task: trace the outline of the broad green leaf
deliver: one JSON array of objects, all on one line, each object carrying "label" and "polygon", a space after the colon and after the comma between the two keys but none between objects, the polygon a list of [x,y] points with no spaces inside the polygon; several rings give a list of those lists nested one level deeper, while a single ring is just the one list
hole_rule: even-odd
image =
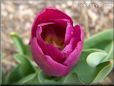
[{"label": "broad green leaf", "polygon": [[114,40],[113,35],[113,29],[110,29],[106,30],[102,32],[98,33],[95,35],[94,35],[86,40],[85,39],[84,45],[84,49],[92,48],[96,48],[105,50],[106,49],[107,51],[109,51],[105,48],[111,44],[110,43]]},{"label": "broad green leaf", "polygon": [[20,64],[18,65],[13,69],[12,69],[10,73],[9,72],[6,78],[5,83],[9,83],[7,84],[11,83],[12,83],[12,84],[17,82],[21,79],[25,77],[30,74],[35,73],[30,71],[34,71],[32,70],[28,70],[28,68],[26,69],[25,67],[23,70],[23,66]]},{"label": "broad green leaf", "polygon": [[15,57],[16,61],[17,60],[21,67],[19,67],[23,70],[22,73],[23,71],[23,76],[25,76],[31,73],[34,73],[35,71],[35,69],[32,64],[27,58],[26,56],[20,54],[16,54]]},{"label": "broad green leaf", "polygon": [[13,32],[10,34],[13,41],[17,48],[19,53],[22,54],[26,55],[26,57],[27,55],[30,60],[32,56],[32,55],[29,44],[28,45],[24,44],[24,43],[21,37],[14,32]]},{"label": "broad green leaf", "polygon": [[[76,66],[74,67],[73,71],[76,72],[77,76],[78,76],[79,80],[81,80],[82,83],[89,84],[93,82],[93,81],[96,77],[97,76],[103,77],[104,76],[100,74],[103,69],[109,65],[109,61],[102,63],[95,67],[92,67],[87,64],[86,60],[88,55],[94,52],[99,52],[103,50],[93,49],[86,49],[88,50],[84,50],[81,55],[80,60]],[[112,70],[111,66],[109,69],[108,67],[108,71],[102,71],[105,72],[106,75],[110,73],[108,72]],[[97,79],[96,81],[93,83],[96,83]],[[105,75],[104,79],[106,77]],[[100,82],[100,79],[99,80]]]},{"label": "broad green leaf", "polygon": [[89,66],[94,67],[95,67],[99,64],[103,62],[103,60],[107,55],[107,53],[105,52],[94,52],[88,55],[86,60]]},{"label": "broad green leaf", "polygon": [[31,50],[29,45],[25,45],[25,54],[28,58],[29,59],[31,60],[32,59],[32,55]]},{"label": "broad green leaf", "polygon": [[111,48],[112,46],[113,48],[114,42],[113,40],[112,42],[111,42],[107,45],[106,45],[104,50],[107,52],[109,52]]},{"label": "broad green leaf", "polygon": [[19,64],[14,68],[12,69],[10,73],[8,73],[5,83],[15,83],[21,79],[29,75],[30,74],[35,73],[35,69],[34,68],[30,62],[24,55],[16,54],[16,56],[15,57]]},{"label": "broad green leaf", "polygon": [[15,83],[22,78],[22,74],[20,72],[20,66],[18,65],[10,71],[11,72],[7,74],[9,75],[6,76],[5,84],[14,83]]},{"label": "broad green leaf", "polygon": [[99,64],[103,62],[109,61],[113,59],[113,51],[114,53],[113,48],[113,42],[112,42],[110,47],[111,48],[107,50],[109,50],[107,54],[105,51],[101,52],[95,52],[88,55],[86,60],[88,64],[92,67],[95,67]]},{"label": "broad green leaf", "polygon": [[61,84],[62,80],[64,79],[60,77],[50,77],[46,75],[41,71],[40,71],[38,75],[39,80],[40,84]]},{"label": "broad green leaf", "polygon": [[113,51],[114,46],[114,42],[112,42],[110,46],[110,48],[108,54],[108,56],[102,61],[108,61],[106,60],[114,59],[113,52],[114,54],[114,49]]},{"label": "broad green leaf", "polygon": [[84,52],[82,52],[80,59],[76,66],[74,67],[73,71],[76,72],[76,73],[78,77],[81,81],[83,83],[87,83],[87,84],[91,83],[94,77],[95,77],[95,72],[94,74],[95,68],[89,66],[86,62],[86,57],[91,53],[92,53],[92,51],[90,52],[86,51]]},{"label": "broad green leaf", "polygon": [[19,34],[18,36],[15,32],[11,32],[11,34],[10,34],[12,39],[18,50],[20,54],[24,54],[25,52],[25,46],[22,40],[19,36]]},{"label": "broad green leaf", "polygon": [[76,73],[74,72],[70,72],[64,79],[64,80],[63,84],[67,84],[68,85],[69,84],[71,85],[76,84],[80,84],[78,85],[82,84],[79,79]]},{"label": "broad green leaf", "polygon": [[39,84],[38,75],[37,71],[36,73],[33,73],[23,78],[16,83],[18,84]]},{"label": "broad green leaf", "polygon": [[[106,76],[110,73],[113,68],[113,61],[108,61],[106,66],[103,67],[96,76],[92,82],[93,83],[94,83],[104,80]],[[101,64],[97,67],[102,67],[100,66],[104,64]],[[106,64],[106,63],[105,62],[105,64]]]},{"label": "broad green leaf", "polygon": [[[26,63],[30,65],[31,68],[34,68],[39,66],[31,59],[28,59],[28,56],[19,54],[15,54],[15,59],[18,63],[22,63],[25,64]],[[26,61],[27,62],[25,62],[25,61]],[[37,69],[38,69],[39,68],[37,68]]]}]

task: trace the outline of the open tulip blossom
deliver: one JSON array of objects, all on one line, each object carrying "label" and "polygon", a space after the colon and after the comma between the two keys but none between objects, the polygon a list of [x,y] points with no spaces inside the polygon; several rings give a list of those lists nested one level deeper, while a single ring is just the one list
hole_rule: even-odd
[{"label": "open tulip blossom", "polygon": [[32,26],[31,37],[30,44],[32,52],[33,58],[38,65],[43,71],[43,72],[49,76],[65,76],[70,72],[73,67],[78,61],[80,57],[81,52],[83,47],[84,33],[82,27],[79,25],[77,25],[73,26],[73,22],[71,18],[67,15],[59,10],[58,9],[49,7],[50,8],[46,8],[37,14]]}]

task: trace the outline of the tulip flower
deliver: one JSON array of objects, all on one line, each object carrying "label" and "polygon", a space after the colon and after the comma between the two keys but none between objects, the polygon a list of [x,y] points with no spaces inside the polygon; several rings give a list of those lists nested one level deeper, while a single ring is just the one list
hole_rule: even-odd
[{"label": "tulip flower", "polygon": [[32,53],[34,61],[35,61],[42,70],[43,72],[49,76],[57,76],[55,77],[65,76],[71,71],[73,67],[79,60],[80,56],[83,46],[84,34],[83,29],[79,24],[74,26],[73,27],[73,22],[71,18],[63,12],[55,8],[50,7],[44,9],[40,12],[37,14],[32,26],[31,36],[30,43]]}]

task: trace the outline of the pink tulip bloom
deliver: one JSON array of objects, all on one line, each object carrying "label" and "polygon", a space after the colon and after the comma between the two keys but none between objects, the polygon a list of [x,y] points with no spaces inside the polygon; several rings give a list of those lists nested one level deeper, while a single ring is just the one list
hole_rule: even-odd
[{"label": "pink tulip bloom", "polygon": [[50,76],[65,76],[70,72],[72,68],[78,61],[80,57],[80,55],[82,51],[83,46],[84,34],[82,27],[79,25],[73,26],[73,23],[71,18],[67,15],[59,10],[55,8],[45,8],[44,10],[37,14],[32,26],[31,37],[30,44],[32,52],[33,58],[38,65],[43,71],[46,74]]}]

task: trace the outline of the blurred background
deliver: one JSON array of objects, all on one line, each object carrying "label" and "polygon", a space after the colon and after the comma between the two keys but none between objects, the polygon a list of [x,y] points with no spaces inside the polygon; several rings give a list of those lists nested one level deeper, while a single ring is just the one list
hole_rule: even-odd
[{"label": "blurred background", "polygon": [[[2,54],[2,67],[5,72],[8,73],[12,67],[14,67],[16,63],[13,57],[14,53],[17,53],[16,48],[12,41],[11,42],[10,34],[11,32],[15,32],[19,34],[23,39],[26,44],[28,43],[30,38],[31,26],[36,14],[44,8],[46,7],[53,6],[65,12],[66,13],[73,19],[74,25],[77,24],[82,24],[80,25],[84,26],[85,34],[85,38],[87,38],[93,35],[106,29],[114,28],[113,27],[113,1],[109,0],[104,0],[100,1],[96,0],[85,0],[87,1],[81,0],[1,0],[1,36]],[[114,84],[114,75],[114,71],[109,74],[109,76],[102,82],[100,83],[104,84]]]}]

